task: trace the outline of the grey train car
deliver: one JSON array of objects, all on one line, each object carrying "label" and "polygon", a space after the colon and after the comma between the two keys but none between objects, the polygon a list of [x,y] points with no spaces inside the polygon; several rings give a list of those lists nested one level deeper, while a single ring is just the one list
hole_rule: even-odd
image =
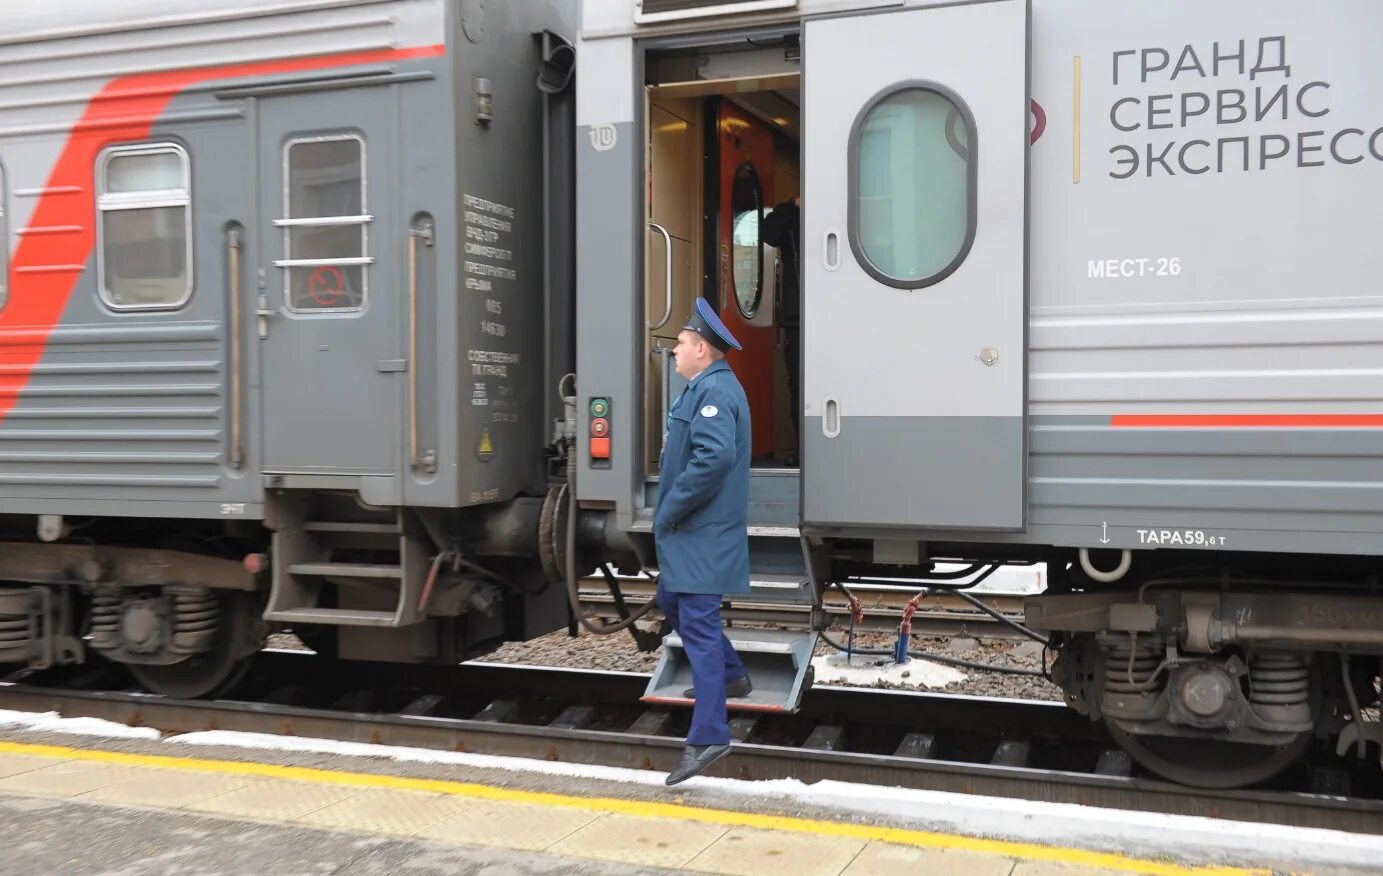
[{"label": "grey train car", "polygon": [[[744,0],[586,0],[577,45],[577,370],[581,437],[574,489],[582,509],[605,509],[650,563],[658,454],[667,405],[680,389],[666,352],[696,295],[710,300],[745,347],[729,357],[749,395],[755,434],[749,522],[756,601],[817,604],[824,588],[856,581],[913,579],[962,588],[1004,564],[1046,562],[1049,587],[1026,603],[1027,623],[1049,634],[1064,694],[1149,770],[1184,783],[1235,786],[1272,777],[1314,744],[1344,751],[1382,741],[1364,712],[1376,701],[1383,632],[1383,294],[1376,269],[1377,205],[1383,201],[1383,61],[1373,47],[1383,30],[1383,7],[1367,0],[1341,0],[1324,9],[1285,0],[1183,0],[1154,4],[1092,0]],[[781,706],[800,693],[809,647],[781,632],[774,640],[731,632],[753,654],[781,654]],[[800,197],[797,249],[761,246],[775,208]],[[675,700],[687,673],[669,647],[648,698]],[[785,351],[802,370],[800,409],[793,410]],[[971,575],[937,574],[964,562]]]},{"label": "grey train car", "polygon": [[[1333,17],[1286,0],[1197,2],[821,0],[296,0],[22,3],[0,9],[0,277],[0,663],[43,667],[105,657],[165,695],[210,696],[232,685],[270,629],[290,629],[319,651],[350,659],[447,663],[570,624],[577,576],[605,562],[626,572],[656,568],[652,520],[664,419],[680,387],[667,350],[697,295],[713,302],[745,348],[731,356],[754,417],[750,528],[754,604],[790,604],[810,629],[731,630],[756,680],[741,709],[792,710],[808,684],[825,588],[878,580],[966,588],[1005,565],[1046,563],[1048,589],[1028,602],[1028,624],[1050,635],[1056,683],[1146,769],[1181,782],[1231,786],[1267,779],[1317,747],[1379,745],[1376,678],[1383,649],[1383,306],[1370,246],[1383,193],[1383,62],[1375,50],[1383,9],[1366,0],[1336,0]],[[679,703],[688,668],[672,635],[644,698]],[[795,197],[801,222],[779,231]]]},{"label": "grey train car", "polygon": [[293,630],[320,651],[376,660],[454,662],[507,639],[530,637],[567,625],[566,595],[546,583],[537,534],[554,467],[553,422],[565,419],[561,400],[549,390],[571,367],[571,224],[548,219],[570,213],[573,4],[546,0],[491,4],[437,0],[245,0],[23,3],[0,8],[0,195],[5,285],[0,290],[0,663],[76,663],[94,654],[125,664],[148,689],[181,696],[210,695],[234,682],[271,624]]}]

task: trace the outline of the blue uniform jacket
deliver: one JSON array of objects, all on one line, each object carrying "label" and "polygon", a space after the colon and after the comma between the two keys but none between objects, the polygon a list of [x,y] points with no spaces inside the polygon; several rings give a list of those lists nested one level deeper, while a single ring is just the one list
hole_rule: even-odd
[{"label": "blue uniform jacket", "polygon": [[661,460],[660,487],[654,525],[657,555],[662,584],[671,592],[701,594],[745,593],[749,590],[747,511],[751,442],[750,410],[742,388],[730,367],[723,360],[712,364],[685,389],[670,409],[667,437]]}]

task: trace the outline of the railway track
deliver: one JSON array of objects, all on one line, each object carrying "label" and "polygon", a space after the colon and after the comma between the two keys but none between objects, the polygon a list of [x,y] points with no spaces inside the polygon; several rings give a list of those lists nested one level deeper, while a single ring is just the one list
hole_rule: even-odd
[{"label": "railway track", "polygon": [[[1294,769],[1268,789],[1208,792],[1136,776],[1128,760],[1082,718],[1059,704],[899,691],[822,687],[809,691],[798,715],[735,716],[732,727],[739,745],[711,774],[757,780],[785,778],[850,782],[1335,829],[1383,834],[1383,797],[1375,774],[1330,762]],[[202,701],[174,700],[124,689],[116,671],[17,673],[0,686],[0,708],[100,718],[175,734],[215,728],[666,771],[680,756],[688,712],[646,707],[639,700],[647,675],[474,663],[452,668],[408,668],[406,687],[400,687],[398,667],[381,664],[341,664],[285,652],[265,652],[234,700]]]},{"label": "railway track", "polygon": [[[960,596],[943,592],[932,592],[922,598],[910,622],[914,635],[1023,639],[1022,634],[981,611]],[[854,584],[851,591],[860,599],[863,617],[857,628],[864,631],[895,632],[909,602],[917,593],[915,588]],[[738,600],[729,598],[721,616],[728,621],[774,623],[792,626],[808,626],[810,621],[810,607]],[[614,598],[603,578],[591,577],[582,580],[579,593],[583,608],[602,619],[613,620],[619,617]],[[1022,623],[1024,593],[993,592],[973,594],[984,604],[1015,622]],[[626,604],[633,610],[654,598],[655,582],[645,578],[619,577],[618,582]],[[848,624],[852,608],[840,590],[831,589],[824,594],[822,608],[834,623]]]}]

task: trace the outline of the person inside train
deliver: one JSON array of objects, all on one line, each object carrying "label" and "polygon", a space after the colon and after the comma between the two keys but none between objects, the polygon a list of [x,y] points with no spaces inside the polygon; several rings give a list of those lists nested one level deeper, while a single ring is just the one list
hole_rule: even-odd
[{"label": "person inside train", "polygon": [[[761,231],[762,240],[780,251],[783,268],[779,297],[780,301],[779,324],[782,331],[791,416],[795,429],[800,421],[800,324],[801,316],[799,260],[801,228],[800,197],[795,197],[776,206],[763,220]],[[796,453],[788,461],[788,466],[797,466],[798,459]]]},{"label": "person inside train", "polygon": [[672,786],[699,774],[731,751],[726,698],[747,696],[752,688],[745,666],[721,628],[720,607],[723,596],[750,590],[747,525],[751,438],[750,410],[746,396],[724,353],[741,347],[705,299],[697,298],[694,312],[681,329],[674,352],[677,373],[690,382],[670,408],[661,467],[661,485],[653,523],[659,574],[655,599],[680,639],[692,671],[693,687],[686,695],[695,702],[683,756],[665,782]]}]

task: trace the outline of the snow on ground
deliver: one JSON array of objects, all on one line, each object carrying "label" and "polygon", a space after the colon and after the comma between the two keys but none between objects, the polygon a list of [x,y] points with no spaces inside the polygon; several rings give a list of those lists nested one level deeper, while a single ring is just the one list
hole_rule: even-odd
[{"label": "snow on ground", "polygon": [[[1383,837],[1318,829],[1229,821],[1211,818],[1109,810],[1088,806],[856,784],[827,780],[809,784],[793,779],[750,781],[700,776],[689,781],[708,791],[779,805],[790,804],[824,808],[854,819],[870,814],[902,820],[920,829],[1038,843],[1116,849],[1133,856],[1164,855],[1172,851],[1180,858],[1292,862],[1297,865],[1371,868],[1383,855]],[[230,746],[252,749],[391,759],[401,762],[443,764],[660,787],[665,777],[660,772],[352,742],[227,731],[203,731],[167,737],[164,742],[171,746]],[[62,719],[53,714],[0,711],[0,727],[148,739],[155,731],[88,719]]]}]

